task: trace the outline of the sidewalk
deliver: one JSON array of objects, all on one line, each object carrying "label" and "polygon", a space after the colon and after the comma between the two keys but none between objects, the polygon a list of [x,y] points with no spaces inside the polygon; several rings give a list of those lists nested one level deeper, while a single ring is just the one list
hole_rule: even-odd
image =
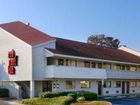
[{"label": "sidewalk", "polygon": [[0,99],[0,105],[23,105],[19,102],[22,100],[9,99]]}]

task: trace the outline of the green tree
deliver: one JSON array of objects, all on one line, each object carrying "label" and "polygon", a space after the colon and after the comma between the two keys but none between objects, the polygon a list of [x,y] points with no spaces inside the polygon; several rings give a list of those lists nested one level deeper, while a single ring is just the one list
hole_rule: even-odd
[{"label": "green tree", "polygon": [[117,39],[112,38],[114,37],[105,36],[104,34],[100,34],[98,35],[90,35],[87,40],[87,43],[94,44],[101,46],[112,48],[118,48],[120,43],[121,42]]}]

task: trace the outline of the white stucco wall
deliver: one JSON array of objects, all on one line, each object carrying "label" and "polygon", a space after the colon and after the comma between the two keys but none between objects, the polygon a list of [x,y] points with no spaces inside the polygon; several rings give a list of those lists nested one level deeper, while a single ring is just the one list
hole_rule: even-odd
[{"label": "white stucco wall", "polygon": [[[82,90],[89,91],[97,93],[98,91],[98,84],[96,80],[90,80],[90,88],[85,88],[87,89],[82,88],[81,90],[80,85],[80,81],[83,81],[81,80],[71,80],[74,82],[75,86],[75,88],[73,89],[66,89],[65,84],[65,80],[57,80],[57,82],[59,85],[58,87],[60,88],[56,88],[56,86],[54,89],[53,82],[55,82],[56,82],[55,79],[52,83],[52,91],[55,91],[53,92],[58,91],[77,91]],[[55,84],[56,84],[56,83],[55,83]]]},{"label": "white stucco wall", "polygon": [[[31,46],[27,44],[13,35],[9,33],[1,28],[0,29],[0,80],[4,80],[17,81],[21,81],[30,80],[32,77],[32,51]],[[16,54],[18,57],[18,66],[15,66],[16,72],[16,74],[14,75],[9,75],[8,72],[9,59],[8,56],[8,51],[11,51],[13,49],[15,50]]]},{"label": "white stucco wall", "polygon": [[33,64],[33,80],[43,80],[44,79],[45,69],[45,68],[47,64],[46,58],[45,54],[46,54],[45,48],[55,48],[55,41],[51,41],[47,43],[39,46],[33,47],[32,54],[32,56],[33,60],[32,58]]}]

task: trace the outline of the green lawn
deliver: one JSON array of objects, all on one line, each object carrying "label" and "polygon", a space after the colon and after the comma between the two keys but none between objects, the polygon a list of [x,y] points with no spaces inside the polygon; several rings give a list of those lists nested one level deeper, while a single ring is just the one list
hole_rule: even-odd
[{"label": "green lawn", "polygon": [[79,102],[73,103],[70,105],[110,105],[110,103],[105,101],[86,101],[84,102]]},{"label": "green lawn", "polygon": [[60,96],[62,97],[48,98],[36,98],[30,99],[26,99],[22,101],[22,104],[29,105],[67,105],[68,102],[71,101],[71,97],[67,96]]}]

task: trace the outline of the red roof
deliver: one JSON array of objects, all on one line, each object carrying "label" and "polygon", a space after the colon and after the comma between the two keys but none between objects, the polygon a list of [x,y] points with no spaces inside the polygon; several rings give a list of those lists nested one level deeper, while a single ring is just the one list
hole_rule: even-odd
[{"label": "red roof", "polygon": [[34,28],[19,21],[15,21],[17,22],[6,23],[4,24],[0,24],[0,27],[7,31],[18,38],[29,44],[33,46],[34,45],[35,45],[49,41],[54,39],[54,38],[45,33],[42,32]]},{"label": "red roof", "polygon": [[91,44],[69,40],[66,39],[56,38],[56,49],[47,49],[54,53],[59,54],[69,55],[74,56],[83,57],[99,59],[110,60],[114,61],[127,62],[132,63],[136,63],[140,64],[140,57],[136,56],[132,54],[118,49],[108,48],[103,47]]}]

